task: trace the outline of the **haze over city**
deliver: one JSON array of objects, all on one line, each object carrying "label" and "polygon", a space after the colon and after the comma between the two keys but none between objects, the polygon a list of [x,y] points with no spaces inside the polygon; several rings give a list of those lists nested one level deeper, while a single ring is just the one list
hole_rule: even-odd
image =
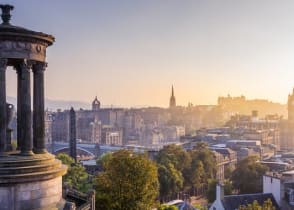
[{"label": "haze over city", "polygon": [[0,4],[0,108],[0,210],[46,210],[50,209],[67,210],[139,210],[243,210],[260,209],[275,210],[294,209],[294,45],[294,3],[290,1],[277,2],[273,1],[199,0],[177,1],[173,0],[123,1],[114,0],[84,1],[29,0],[25,1],[10,0]]},{"label": "haze over city", "polygon": [[[45,1],[28,0],[24,1],[5,1],[12,4],[17,8],[17,12],[13,13],[12,24],[47,32],[56,36],[56,43],[48,51],[47,60],[49,65],[46,71],[46,97],[52,99],[74,100],[90,102],[96,94],[101,102],[108,105],[128,106],[145,105],[167,107],[172,83],[174,87],[178,105],[187,105],[189,101],[195,104],[216,104],[218,96],[230,94],[235,95],[244,95],[248,98],[264,98],[277,102],[285,104],[294,84],[294,1],[258,1],[254,0],[240,1],[231,0],[217,1],[165,1],[161,0],[141,1],[130,0],[124,1],[109,0],[105,1]],[[16,96],[16,81],[15,72],[7,71],[8,90],[7,95]]]}]

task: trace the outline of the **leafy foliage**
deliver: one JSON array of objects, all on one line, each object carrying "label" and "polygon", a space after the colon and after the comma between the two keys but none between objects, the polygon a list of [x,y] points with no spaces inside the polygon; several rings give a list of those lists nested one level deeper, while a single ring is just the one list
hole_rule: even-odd
[{"label": "leafy foliage", "polygon": [[109,157],[105,158],[102,164],[104,169],[96,178],[95,182],[96,186],[96,205],[98,209],[134,210],[141,209],[150,209],[155,202],[158,192],[159,185],[156,164],[143,155],[138,155],[126,150],[121,150],[114,153]]},{"label": "leafy foliage", "polygon": [[69,155],[68,155],[64,153],[60,153],[55,157],[60,160],[61,160],[61,162],[69,167],[74,163],[73,157],[72,159]]},{"label": "leafy foliage", "polygon": [[208,149],[207,144],[201,142],[197,144],[196,148],[191,151],[187,152],[181,147],[176,145],[169,145],[165,147],[161,150],[156,158],[158,165],[158,171],[160,186],[160,198],[163,199],[164,197],[172,195],[183,190],[189,190],[194,187],[195,188],[199,188],[203,184],[207,184],[209,179],[213,179],[216,173],[216,169],[215,158],[212,152]]},{"label": "leafy foliage", "polygon": [[191,158],[189,155],[182,147],[173,144],[165,146],[161,151],[160,149],[159,153],[156,158],[157,162],[158,163],[162,165],[166,165],[170,163],[172,163],[177,170],[182,172],[185,168],[190,168]]},{"label": "leafy foliage", "polygon": [[174,165],[171,163],[170,163],[165,166],[163,165],[158,165],[158,177],[160,185],[160,195],[168,196],[174,194],[172,193],[178,192],[182,189],[183,185],[183,178],[181,172],[175,169]]},{"label": "leafy foliage", "polygon": [[68,166],[68,170],[66,175],[63,176],[63,183],[66,183],[71,187],[83,192],[87,192],[91,187],[91,183],[89,183],[89,175],[86,171],[84,167],[80,164],[75,164],[73,159],[68,155],[63,153],[61,153],[56,156],[57,158],[58,159],[62,161],[62,163]]},{"label": "leafy foliage", "polygon": [[173,206],[162,205],[157,209],[160,210],[178,210],[178,208],[177,207],[172,205]]},{"label": "leafy foliage", "polygon": [[186,169],[184,174],[185,180],[185,186],[189,186],[198,187],[203,183],[208,184],[208,181],[215,178],[216,171],[216,167],[215,158],[211,150],[209,150],[206,143],[202,142],[201,142],[199,143],[198,143],[195,149],[189,152],[190,156],[192,160],[190,167],[187,171]]},{"label": "leafy foliage", "polygon": [[257,201],[255,201],[251,204],[247,204],[247,206],[241,206],[237,209],[240,210],[275,210],[275,208],[272,204],[271,200],[269,198],[268,200],[264,202],[262,206],[260,205],[259,204]]},{"label": "leafy foliage", "polygon": [[241,194],[252,193],[257,193],[262,191],[262,177],[265,172],[268,171],[268,167],[261,164],[261,163],[257,162],[258,158],[255,156],[249,156],[238,163],[236,168],[234,172],[232,174],[232,180],[234,188],[239,190]]}]

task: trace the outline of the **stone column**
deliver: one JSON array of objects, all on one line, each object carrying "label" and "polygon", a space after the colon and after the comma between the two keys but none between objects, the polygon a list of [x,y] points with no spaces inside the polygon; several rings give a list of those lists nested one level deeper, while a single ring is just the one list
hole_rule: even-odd
[{"label": "stone column", "polygon": [[1,58],[0,61],[0,155],[4,155],[6,150],[6,108],[6,75],[7,59]]},{"label": "stone column", "polygon": [[20,117],[18,126],[18,131],[20,131],[18,143],[20,144],[19,147],[21,151],[21,155],[33,155],[32,150],[32,137],[31,130],[32,132],[31,121],[31,96],[30,75],[30,71],[32,64],[32,62],[28,60],[24,60],[18,67],[17,69],[18,73],[18,85],[19,83],[18,92],[18,108],[20,108],[19,112],[18,117]]},{"label": "stone column", "polygon": [[13,128],[12,130],[11,126],[11,122],[13,117],[14,111],[14,106],[11,104],[6,103],[6,150],[7,152],[12,151],[12,147],[11,140]]},{"label": "stone column", "polygon": [[21,138],[21,107],[21,102],[20,104],[21,98],[20,100],[21,92],[21,75],[20,66],[16,66],[15,69],[16,69],[17,77],[17,149],[15,150],[20,150]]},{"label": "stone column", "polygon": [[45,153],[47,152],[45,146],[45,121],[44,116],[45,118],[44,107],[44,72],[47,65],[47,63],[43,62],[36,62],[33,66],[33,76],[34,80],[33,91],[33,152],[39,154]]}]

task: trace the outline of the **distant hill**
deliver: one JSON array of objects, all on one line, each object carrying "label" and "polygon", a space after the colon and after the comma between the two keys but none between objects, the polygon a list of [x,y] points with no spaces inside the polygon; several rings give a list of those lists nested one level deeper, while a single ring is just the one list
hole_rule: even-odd
[{"label": "distant hill", "polygon": [[[66,109],[70,109],[70,107],[74,107],[76,109],[81,109],[79,108],[86,109],[90,109],[90,107],[91,107],[89,103],[87,103],[79,101],[73,101],[59,100],[45,99],[45,109],[46,109],[50,110],[55,111],[58,109],[62,109],[62,110]],[[17,101],[15,97],[12,97],[8,96],[7,99],[8,102],[13,104],[16,108]]]}]

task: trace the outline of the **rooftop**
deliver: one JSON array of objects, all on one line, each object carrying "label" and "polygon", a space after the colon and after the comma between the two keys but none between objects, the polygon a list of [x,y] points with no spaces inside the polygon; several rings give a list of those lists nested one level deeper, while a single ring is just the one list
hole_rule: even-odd
[{"label": "rooftop", "polygon": [[272,203],[276,210],[280,210],[280,209],[276,201],[271,193],[260,193],[256,194],[250,194],[236,195],[224,196],[224,198],[222,201],[225,210],[233,210],[238,209],[240,205],[244,205],[251,204],[256,200],[259,204],[263,204],[266,200],[270,199]]}]

